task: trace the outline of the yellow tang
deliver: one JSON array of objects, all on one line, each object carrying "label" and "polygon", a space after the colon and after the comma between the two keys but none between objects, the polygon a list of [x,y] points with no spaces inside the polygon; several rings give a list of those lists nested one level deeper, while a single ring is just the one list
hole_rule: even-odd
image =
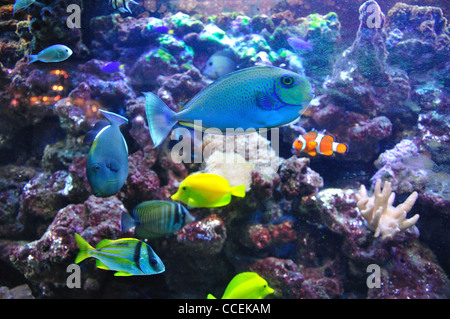
[{"label": "yellow tang", "polygon": [[[262,299],[269,294],[273,293],[275,290],[268,286],[267,282],[255,272],[244,272],[237,275],[231,280],[226,289],[221,299]],[[212,294],[208,294],[207,299],[216,299]]]},{"label": "yellow tang", "polygon": [[242,185],[231,187],[228,181],[224,178],[218,175],[206,173],[201,173],[188,176],[180,185],[178,190],[175,194],[171,196],[172,200],[181,201],[191,208],[198,207],[221,207],[229,204],[231,200],[231,196],[244,197],[245,195],[245,185]]}]

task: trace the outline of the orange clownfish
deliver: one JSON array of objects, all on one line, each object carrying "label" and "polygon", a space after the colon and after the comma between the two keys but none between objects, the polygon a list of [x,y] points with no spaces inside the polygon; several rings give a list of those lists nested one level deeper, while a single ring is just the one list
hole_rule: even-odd
[{"label": "orange clownfish", "polygon": [[334,152],[341,153],[345,153],[348,149],[347,144],[334,142],[334,137],[330,135],[325,135],[316,131],[312,131],[300,136],[293,142],[293,147],[299,151],[308,153],[310,156],[314,156],[318,153],[328,156],[332,155]]}]

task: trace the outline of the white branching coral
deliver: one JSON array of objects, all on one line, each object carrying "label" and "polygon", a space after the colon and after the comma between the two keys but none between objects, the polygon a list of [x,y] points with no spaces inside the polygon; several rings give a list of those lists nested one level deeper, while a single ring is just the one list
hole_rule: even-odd
[{"label": "white branching coral", "polygon": [[410,227],[416,227],[415,224],[419,218],[418,214],[414,215],[412,218],[406,219],[406,215],[411,209],[415,203],[418,197],[417,192],[413,192],[404,202],[395,207],[393,205],[395,198],[395,193],[392,191],[390,182],[385,182],[382,191],[381,188],[381,180],[377,180],[374,190],[374,195],[369,197],[363,184],[356,195],[357,205],[364,219],[367,221],[369,228],[375,231],[374,237],[382,236],[382,239],[391,239],[398,233],[405,230]]}]

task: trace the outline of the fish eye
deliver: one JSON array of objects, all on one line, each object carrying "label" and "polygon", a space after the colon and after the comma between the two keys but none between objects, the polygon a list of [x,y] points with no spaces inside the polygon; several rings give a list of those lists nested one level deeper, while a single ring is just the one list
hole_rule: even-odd
[{"label": "fish eye", "polygon": [[180,189],[184,191],[188,188],[185,186],[184,186]]},{"label": "fish eye", "polygon": [[100,170],[100,165],[96,164],[94,165],[93,165],[92,169],[96,172]]},{"label": "fish eye", "polygon": [[294,84],[294,78],[291,76],[287,75],[283,75],[281,78],[281,82],[284,87],[289,88],[293,86]]},{"label": "fish eye", "polygon": [[212,66],[212,64],[214,63],[210,62],[209,61],[208,66]]}]

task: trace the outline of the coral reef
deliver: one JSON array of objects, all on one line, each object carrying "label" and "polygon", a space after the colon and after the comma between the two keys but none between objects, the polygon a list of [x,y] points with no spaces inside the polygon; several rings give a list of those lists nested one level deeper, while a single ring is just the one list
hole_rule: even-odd
[{"label": "coral reef", "polygon": [[391,192],[391,185],[389,182],[385,182],[382,191],[381,188],[381,180],[377,180],[375,184],[374,194],[371,198],[367,194],[366,188],[363,184],[360,190],[356,197],[358,201],[357,205],[362,215],[368,223],[369,227],[375,231],[374,237],[382,236],[382,239],[389,239],[393,237],[398,233],[414,226],[419,218],[418,214],[406,220],[406,216],[413,206],[418,196],[417,192],[413,192],[404,202],[395,207],[393,205],[395,198],[395,193]]},{"label": "coral reef", "polygon": [[[448,225],[449,203],[449,130],[450,36],[444,1],[423,0],[421,6],[387,1],[238,1],[138,1],[131,13],[114,10],[107,2],[71,1],[83,5],[82,29],[66,27],[67,1],[44,1],[12,15],[12,1],[0,1],[0,205],[0,298],[205,298],[208,293],[220,295],[236,272],[255,271],[276,290],[268,298],[449,298],[450,274]],[[233,52],[239,69],[259,65],[271,65],[295,71],[311,82],[316,96],[300,120],[284,127],[245,135],[225,136],[176,128],[171,137],[155,150],[149,137],[143,92],[151,91],[177,112],[212,81],[202,74],[210,55],[225,49]],[[187,176],[200,170],[225,176],[232,186],[246,184],[246,195],[223,207],[189,209],[195,220],[172,235],[147,241],[166,265],[165,273],[153,276],[118,278],[111,272],[97,269],[92,259],[81,262],[81,289],[67,288],[67,266],[73,263],[78,251],[73,233],[77,232],[93,246],[102,240],[131,237],[132,231],[121,232],[120,216],[145,200],[168,200]],[[128,146],[129,176],[117,195],[102,199],[91,195],[85,170],[89,146],[83,143],[84,137],[102,117],[100,108],[128,117],[129,123],[120,127]],[[328,157],[291,153],[292,143],[297,136],[314,129],[331,135],[349,146],[349,152]],[[71,46],[75,55],[62,63],[28,63],[26,56],[57,42]],[[366,283],[370,263],[380,266],[381,288],[369,288]],[[294,49],[286,42],[288,37],[301,37],[312,48]],[[104,69],[112,61],[122,66],[111,72]],[[180,145],[187,145],[184,156],[174,156]],[[401,203],[394,208],[395,195]],[[365,187],[375,190],[370,197]]]}]

